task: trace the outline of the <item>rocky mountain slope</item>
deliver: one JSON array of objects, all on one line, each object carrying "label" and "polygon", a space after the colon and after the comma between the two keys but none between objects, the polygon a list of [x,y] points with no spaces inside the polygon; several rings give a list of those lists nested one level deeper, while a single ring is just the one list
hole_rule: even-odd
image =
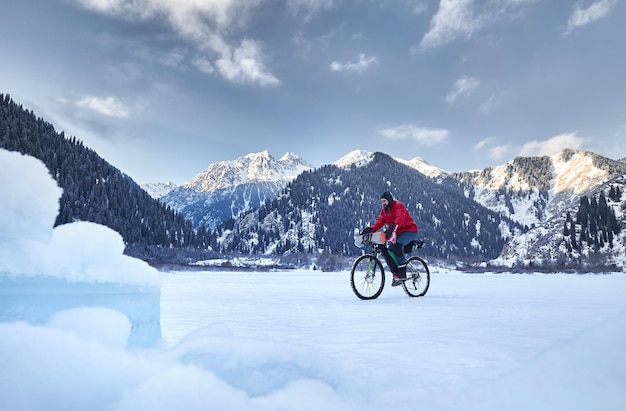
[{"label": "rocky mountain slope", "polygon": [[287,153],[277,161],[267,150],[262,152],[249,154],[232,161],[224,161],[212,164],[185,184],[172,190],[159,200],[176,210],[192,221],[194,228],[202,226],[212,228],[230,218],[235,218],[243,212],[257,208],[267,199],[275,197],[291,180],[304,171],[312,169],[312,166],[294,153]]},{"label": "rocky mountain slope", "polygon": [[502,213],[519,222],[532,228],[541,224],[578,202],[581,195],[600,186],[613,178],[626,174],[626,164],[585,151],[566,149],[555,155],[538,157],[519,157],[503,165],[478,171],[455,173],[450,176],[465,184],[467,196],[491,209]]},{"label": "rocky mountain slope", "polygon": [[140,185],[142,189],[144,189],[152,198],[157,199],[163,197],[173,190],[179,186],[174,183],[170,182],[163,183],[145,183]]},{"label": "rocky mountain slope", "polygon": [[626,265],[626,173],[587,191],[580,196],[577,204],[564,208],[549,218],[541,225],[512,239],[504,248],[500,256],[489,264],[492,266],[533,268],[536,269],[546,267],[561,269],[567,268],[604,271],[608,269],[621,271]]}]

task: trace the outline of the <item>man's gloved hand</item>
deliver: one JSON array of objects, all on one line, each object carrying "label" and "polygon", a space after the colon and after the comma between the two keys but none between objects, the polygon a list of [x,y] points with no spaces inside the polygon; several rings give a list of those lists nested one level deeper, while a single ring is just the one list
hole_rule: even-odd
[{"label": "man's gloved hand", "polygon": [[388,227],[385,232],[385,237],[387,241],[389,241],[393,244],[395,244],[396,240],[396,234],[397,226],[396,224],[392,222]]},{"label": "man's gloved hand", "polygon": [[387,238],[390,238],[393,232],[395,231],[396,225],[393,221],[387,228],[385,231],[385,234]]},{"label": "man's gloved hand", "polygon": [[360,235],[370,234],[372,232],[372,228],[368,226],[369,227],[365,227],[360,233]]}]

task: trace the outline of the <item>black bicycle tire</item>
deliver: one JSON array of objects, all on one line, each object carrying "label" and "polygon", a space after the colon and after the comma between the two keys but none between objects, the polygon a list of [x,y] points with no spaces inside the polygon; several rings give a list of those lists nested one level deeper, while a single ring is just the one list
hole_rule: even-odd
[{"label": "black bicycle tire", "polygon": [[[430,274],[428,266],[425,260],[417,256],[412,256],[407,261],[407,280],[402,283],[403,288],[407,295],[411,297],[419,297],[424,296],[427,292],[429,288],[430,284]],[[411,278],[413,274],[411,268],[415,264],[423,268],[423,273],[421,269],[419,272],[420,276],[420,282],[421,284],[425,279],[426,283],[424,288],[420,287],[419,291],[415,288],[415,284]],[[407,282],[409,284],[407,287]]]},{"label": "black bicycle tire", "polygon": [[[385,283],[385,274],[384,269],[382,263],[379,259],[374,256],[370,254],[366,254],[361,256],[355,260],[351,270],[351,286],[354,293],[357,297],[363,300],[369,300],[377,298],[382,293]],[[373,294],[367,295],[359,291],[357,285],[358,280],[359,279],[355,280],[355,271],[360,263],[365,260],[373,260],[375,265],[379,270],[381,279],[380,284],[378,288]]]}]

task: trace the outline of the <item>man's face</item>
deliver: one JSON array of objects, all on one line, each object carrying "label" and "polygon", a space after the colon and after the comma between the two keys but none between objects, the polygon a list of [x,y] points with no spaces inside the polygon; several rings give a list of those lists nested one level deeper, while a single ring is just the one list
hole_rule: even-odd
[{"label": "man's face", "polygon": [[388,200],[384,198],[383,199],[382,197],[381,202],[383,208],[387,208],[389,204]]}]

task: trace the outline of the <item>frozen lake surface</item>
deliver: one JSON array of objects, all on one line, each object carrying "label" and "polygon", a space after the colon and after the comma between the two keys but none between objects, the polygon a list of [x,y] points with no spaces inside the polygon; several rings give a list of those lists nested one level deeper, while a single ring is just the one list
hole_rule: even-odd
[{"label": "frozen lake surface", "polygon": [[[431,278],[431,286],[426,297],[410,298],[400,289],[387,285],[379,299],[361,302],[351,291],[348,272],[326,273],[315,271],[266,272],[175,272],[162,274],[161,324],[164,342],[173,348],[195,330],[209,338],[205,348],[217,361],[212,371],[226,380],[246,368],[284,373],[291,360],[303,377],[321,380],[357,406],[368,405],[375,409],[407,410],[412,409],[626,409],[626,397],[622,394],[626,386],[626,276],[622,274],[600,275],[544,274],[464,274],[434,269]],[[249,394],[256,395],[279,387],[256,388],[244,387]],[[229,369],[227,364],[246,361]]]}]

